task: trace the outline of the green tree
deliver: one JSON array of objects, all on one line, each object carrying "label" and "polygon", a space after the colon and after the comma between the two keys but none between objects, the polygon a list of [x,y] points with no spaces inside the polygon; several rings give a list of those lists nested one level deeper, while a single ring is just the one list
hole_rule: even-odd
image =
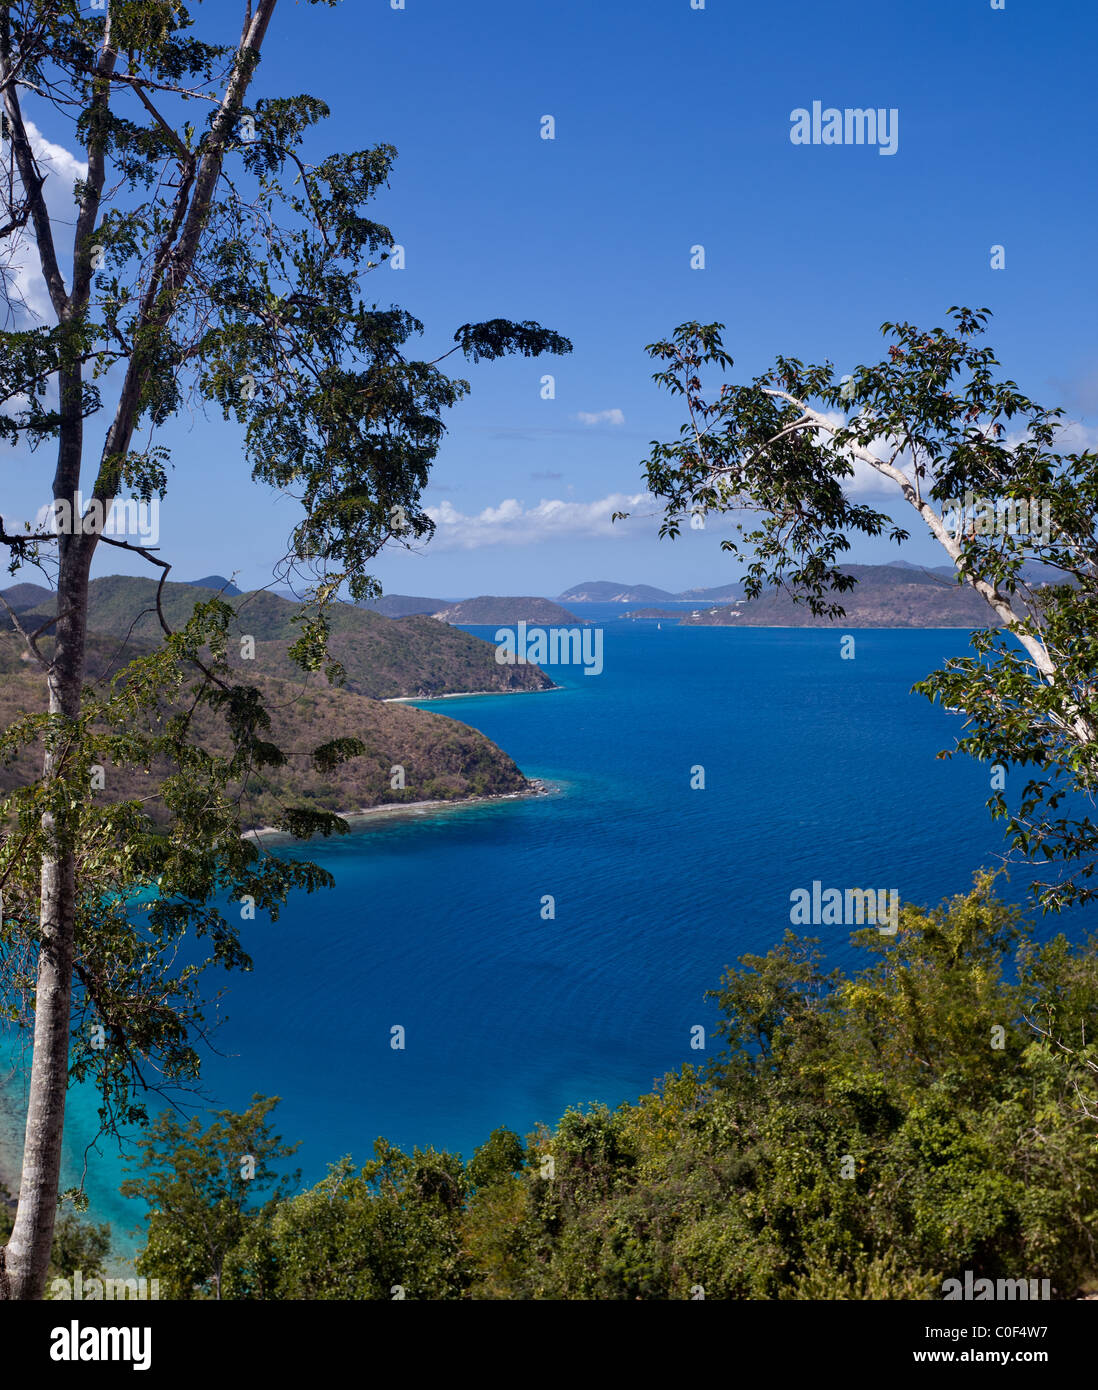
[{"label": "green tree", "polygon": [[159,1279],[163,1295],[174,1299],[221,1298],[229,1254],[288,1194],[301,1175],[280,1176],[276,1165],[296,1152],[298,1144],[284,1145],[280,1136],[273,1134],[270,1118],[279,1098],[254,1097],[250,1108],[241,1114],[223,1110],[206,1129],[196,1115],[185,1124],[169,1111],[162,1114],[139,1141],[139,1166],[146,1176],[125,1179],[120,1190],[125,1197],[143,1199],[149,1206],[147,1241],[136,1262],[139,1274]]},{"label": "green tree", "polygon": [[[646,465],[648,488],[665,505],[660,535],[677,536],[685,515],[736,514],[722,548],[744,565],[747,596],[781,585],[819,616],[842,617],[841,595],[857,582],[841,568],[852,534],[908,538],[888,513],[858,500],[852,487],[857,468],[867,469],[929,529],[963,583],[986,599],[998,624],[974,634],[975,657],[953,659],[914,688],[966,716],[965,731],[953,751],[1031,771],[1017,796],[998,789],[988,802],[1017,861],[1062,866],[1059,875],[1035,882],[1033,891],[1046,911],[1092,899],[1098,824],[1087,810],[1098,783],[1098,536],[1098,454],[1064,449],[1060,409],[1041,406],[1000,375],[994,351],[981,343],[990,311],[953,308],[949,326],[925,330],[909,323],[886,323],[887,355],[840,376],[836,367],[779,355],[771,368],[743,383],[715,382],[735,367],[722,342],[723,324],[688,322],[646,350],[662,366],[655,383],[682,401],[687,417],[676,440],[655,443]],[[1037,584],[1032,577],[1035,562],[1059,582]]]},{"label": "green tree", "polygon": [[[0,437],[22,447],[52,446],[52,523],[37,531],[0,528],[13,568],[36,563],[56,582],[57,614],[47,630],[20,631],[49,688],[46,710],[6,731],[0,754],[40,747],[43,776],[0,804],[0,887],[12,1009],[33,998],[34,1041],[19,1210],[0,1265],[0,1297],[42,1296],[57,1207],[66,1090],[71,1074],[97,1077],[106,1130],[144,1118],[141,1092],[157,1070],[167,1083],[194,1079],[202,1018],[201,963],[172,969],[185,931],[211,943],[206,964],[247,969],[248,955],[218,901],[248,897],[273,914],[291,887],[318,888],[330,881],[317,867],[268,857],[243,838],[234,794],[254,770],[284,762],[257,691],[234,676],[225,658],[228,606],[207,603],[175,634],[156,601],[165,644],[94,695],[86,687],[88,580],[99,546],[129,548],[167,575],[171,565],[149,545],[109,534],[106,521],[116,501],[162,498],[170,459],[159,431],[182,410],[210,404],[238,423],[253,478],[301,500],[287,563],[309,583],[294,657],[304,670],[341,674],[326,657],[327,612],[339,591],[360,599],[378,592],[365,567],[385,543],[429,536],[421,494],[444,433],[443,415],[469,388],[437,365],[453,352],[475,360],[569,351],[568,341],[530,321],[491,320],[459,326],[447,351],[423,361],[407,347],[423,326],[405,310],[376,303],[363,289],[394,243],[390,230],[367,215],[366,204],[387,185],[396,151],[388,145],[311,159],[304,146],[328,110],[317,97],[258,94],[262,52],[277,0],[247,0],[241,29],[211,40],[197,36],[189,7],[174,0],[113,0],[90,14],[77,0],[0,2],[0,70],[11,190],[0,226],[8,263],[35,261],[52,310],[49,322],[28,324],[24,306],[10,305],[17,326],[0,334]],[[27,96],[73,123],[88,173],[74,188],[75,208],[52,212],[22,103]],[[112,805],[96,792],[112,760],[146,771],[166,759],[170,771],[155,792],[169,816],[158,828],[143,798]],[[217,758],[198,745],[191,723],[196,710],[212,708],[232,736],[232,753]],[[297,836],[346,829],[336,816],[287,804],[279,824]],[[316,750],[319,768],[356,753],[353,739]]]},{"label": "green tree", "polygon": [[349,1157],[334,1166],[318,1186],[279,1204],[262,1227],[250,1233],[234,1252],[230,1287],[236,1297],[337,1300],[436,1300],[462,1297],[473,1273],[463,1239],[463,1210],[467,1188],[460,1157],[417,1148],[408,1156],[380,1138],[375,1144],[375,1157],[356,1173]]},{"label": "green tree", "polygon": [[508,1129],[496,1129],[476,1151],[465,1169],[470,1190],[463,1223],[464,1247],[475,1276],[467,1296],[479,1299],[518,1299],[530,1296],[532,1251],[538,1232],[528,1197],[526,1175],[526,1151],[519,1136]]},{"label": "green tree", "polygon": [[487,1141],[477,1148],[466,1169],[467,1180],[471,1188],[487,1187],[500,1182],[504,1182],[522,1171],[525,1160],[525,1152],[521,1139],[514,1132],[504,1128],[498,1128],[492,1132]]}]

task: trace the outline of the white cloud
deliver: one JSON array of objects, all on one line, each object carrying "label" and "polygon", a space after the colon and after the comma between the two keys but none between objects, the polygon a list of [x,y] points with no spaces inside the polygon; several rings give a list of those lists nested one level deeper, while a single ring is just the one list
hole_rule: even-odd
[{"label": "white cloud", "polygon": [[[65,148],[47,139],[31,120],[26,120],[25,125],[40,171],[45,177],[43,189],[59,263],[65,280],[71,261],[76,210],[73,185],[87,177],[87,166]],[[36,320],[52,319],[52,307],[42,277],[32,231],[29,225],[17,236],[13,249],[14,264],[12,274],[13,297],[21,299]]]},{"label": "white cloud", "polygon": [[[883,494],[897,491],[896,483],[880,473],[870,465],[856,458],[851,458],[855,472],[843,480],[844,491],[851,496],[863,496],[869,494]],[[888,461],[892,452],[887,441],[883,437],[874,440],[868,447],[870,452],[883,461]],[[824,411],[822,415],[830,426],[838,428],[848,423],[842,412]],[[827,431],[820,429],[811,431],[822,446],[831,442]],[[897,459],[898,466],[903,466],[903,459]]]},{"label": "white cloud", "polygon": [[593,426],[601,424],[609,424],[615,426],[624,425],[625,419],[623,411],[619,407],[595,412],[578,412],[574,417],[584,425]]},{"label": "white cloud", "polygon": [[616,493],[592,502],[578,502],[544,498],[531,508],[513,497],[475,514],[463,514],[448,501],[425,509],[437,527],[431,542],[432,550],[475,549],[496,545],[513,546],[533,544],[549,540],[613,536],[622,533],[622,523],[612,524],[611,515],[616,511],[629,511],[644,503],[652,503],[654,499],[645,493],[631,495]]},{"label": "white cloud", "polygon": [[[60,199],[70,206],[74,202],[73,194],[75,181],[87,178],[87,164],[64,147],[51,141],[41,133],[33,121],[25,120],[26,129],[40,167],[45,172],[54,174],[60,187]],[[51,190],[47,181],[47,192],[59,192],[56,188]]]}]

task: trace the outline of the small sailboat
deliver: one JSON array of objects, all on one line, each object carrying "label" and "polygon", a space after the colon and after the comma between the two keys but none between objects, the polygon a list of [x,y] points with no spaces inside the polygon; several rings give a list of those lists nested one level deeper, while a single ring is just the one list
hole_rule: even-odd
[{"label": "small sailboat", "polygon": [[658,622],[657,625],[657,631],[662,630],[662,624]]}]

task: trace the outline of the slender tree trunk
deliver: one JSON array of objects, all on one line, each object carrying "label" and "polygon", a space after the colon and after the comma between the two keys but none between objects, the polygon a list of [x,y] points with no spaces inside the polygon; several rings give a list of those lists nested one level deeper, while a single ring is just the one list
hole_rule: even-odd
[{"label": "slender tree trunk", "polygon": [[[44,1291],[57,1207],[68,1074],[76,893],[72,828],[47,813],[43,822],[53,845],[41,868],[40,929],[32,1062],[21,1185],[15,1224],[7,1247],[6,1270],[10,1283],[10,1298],[39,1299]],[[57,659],[49,681],[49,712],[66,722],[78,718],[84,671],[87,574],[78,572],[59,583],[58,604],[70,611],[58,624]],[[47,782],[56,776],[68,742],[64,737],[46,754],[44,776]],[[71,558],[81,563],[79,552]]]},{"label": "slender tree trunk", "polygon": [[[68,1076],[76,904],[75,842],[81,806],[65,795],[56,815],[48,811],[42,818],[48,846],[41,865],[38,954],[33,1047],[21,1183],[15,1222],[6,1250],[0,1296],[29,1301],[43,1298],[57,1213]],[[85,669],[88,580],[96,536],[71,533],[59,536],[56,643],[48,678],[49,712],[59,727],[52,730],[44,761],[43,782],[47,786],[65,773],[63,765],[75,735],[74,725],[80,714]],[[80,408],[81,372],[78,364],[72,364],[60,374],[60,403],[63,420],[53,492],[55,499],[68,501],[74,519],[83,443]]]}]

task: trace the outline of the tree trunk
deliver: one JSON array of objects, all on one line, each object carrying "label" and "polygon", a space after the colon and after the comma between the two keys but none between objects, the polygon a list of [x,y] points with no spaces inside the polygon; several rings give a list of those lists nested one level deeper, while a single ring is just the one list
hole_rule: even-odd
[{"label": "tree trunk", "polygon": [[[67,796],[58,818],[47,812],[42,821],[50,845],[41,867],[40,930],[32,1059],[21,1185],[14,1226],[5,1253],[0,1297],[27,1300],[41,1299],[45,1289],[57,1211],[68,1075],[76,898],[74,833],[79,811]],[[56,647],[49,675],[49,711],[62,725],[79,717],[84,673],[89,571],[92,547],[84,543],[92,537],[61,536]],[[79,470],[80,431],[77,427],[61,449],[54,495],[66,487],[74,459]],[[47,785],[62,774],[69,741],[57,732],[45,756],[43,779]]]}]

